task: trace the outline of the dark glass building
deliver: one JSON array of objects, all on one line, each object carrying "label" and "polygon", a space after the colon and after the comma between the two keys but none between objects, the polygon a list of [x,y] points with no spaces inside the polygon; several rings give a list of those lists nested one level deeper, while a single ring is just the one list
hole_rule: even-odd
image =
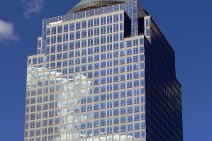
[{"label": "dark glass building", "polygon": [[25,124],[25,141],[127,141],[131,140],[136,141],[183,141],[182,114],[182,105],[181,86],[176,77],[175,66],[175,52],[169,43],[159,29],[151,17],[141,6],[137,0],[83,0],[64,15],[45,19],[42,22],[42,36],[38,38],[37,54],[28,57],[27,78]]}]

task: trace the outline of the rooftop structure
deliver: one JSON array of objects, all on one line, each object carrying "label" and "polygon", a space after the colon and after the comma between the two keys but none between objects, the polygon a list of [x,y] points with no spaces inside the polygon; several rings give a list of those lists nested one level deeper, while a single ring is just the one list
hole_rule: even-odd
[{"label": "rooftop structure", "polygon": [[78,3],[75,7],[70,10],[70,12],[78,12],[87,10],[97,8],[108,6],[109,6],[122,3],[129,1],[130,0],[80,0],[82,1]]}]

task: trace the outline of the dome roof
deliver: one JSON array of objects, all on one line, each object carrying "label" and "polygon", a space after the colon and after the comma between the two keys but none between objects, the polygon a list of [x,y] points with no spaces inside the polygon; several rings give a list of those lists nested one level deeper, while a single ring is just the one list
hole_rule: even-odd
[{"label": "dome roof", "polygon": [[72,8],[69,12],[70,13],[74,12],[74,13],[90,9],[101,7],[108,6],[116,4],[123,3],[128,1],[130,0],[81,0],[81,2],[79,2],[76,6]]}]

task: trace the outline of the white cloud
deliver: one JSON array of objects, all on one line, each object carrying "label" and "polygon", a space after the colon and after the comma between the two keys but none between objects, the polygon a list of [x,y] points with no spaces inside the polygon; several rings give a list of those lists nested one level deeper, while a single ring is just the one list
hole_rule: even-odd
[{"label": "white cloud", "polygon": [[46,1],[47,0],[22,0],[22,5],[23,3],[25,8],[24,15],[27,19],[28,18],[32,15],[35,14],[40,14],[43,8]]},{"label": "white cloud", "polygon": [[14,31],[14,25],[11,23],[1,20],[0,21],[0,41],[7,40],[17,40],[18,39]]}]

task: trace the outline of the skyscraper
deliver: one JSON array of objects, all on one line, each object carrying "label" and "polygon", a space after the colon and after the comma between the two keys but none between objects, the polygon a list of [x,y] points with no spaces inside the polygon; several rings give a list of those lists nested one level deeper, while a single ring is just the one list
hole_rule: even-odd
[{"label": "skyscraper", "polygon": [[175,65],[175,52],[157,26],[151,17],[141,6],[137,0],[83,0],[64,15],[42,20],[42,36],[38,38],[37,55],[28,56],[26,100],[25,127],[25,141],[126,141],[130,140],[139,141],[183,141],[181,93],[181,86],[176,78]]}]

